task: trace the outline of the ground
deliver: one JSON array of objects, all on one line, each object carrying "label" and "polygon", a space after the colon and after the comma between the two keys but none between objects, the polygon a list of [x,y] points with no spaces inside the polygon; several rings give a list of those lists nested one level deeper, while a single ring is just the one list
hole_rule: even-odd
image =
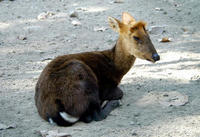
[{"label": "ground", "polygon": [[[40,136],[39,131],[44,130],[57,130],[60,132],[68,133],[74,137],[127,137],[131,136],[144,137],[200,137],[200,53],[200,1],[198,0],[147,0],[125,0],[120,3],[115,3],[110,0],[86,0],[82,1],[76,0],[34,0],[16,0],[12,1],[4,0],[0,2],[0,109],[0,124],[4,126],[13,126],[8,129],[0,127],[0,137],[36,137]],[[65,54],[89,51],[109,49],[115,44],[118,35],[109,28],[107,20],[107,16],[111,16],[120,19],[123,11],[127,11],[131,14],[138,20],[143,20],[147,22],[147,28],[150,32],[150,36],[158,52],[161,57],[160,61],[154,64],[143,60],[137,59],[133,67],[123,79],[120,85],[124,92],[121,106],[112,112],[105,120],[88,124],[79,122],[71,127],[64,127],[53,126],[41,119],[38,114],[35,106],[34,97],[34,89],[38,78],[45,65],[56,56]],[[169,105],[163,104],[158,95],[163,94],[163,98],[175,92],[187,98],[185,103],[177,105]],[[163,43],[159,41],[164,37],[170,38],[171,42]],[[78,16],[70,18],[70,14],[75,11]],[[167,102],[179,100],[179,98],[169,98]]]}]

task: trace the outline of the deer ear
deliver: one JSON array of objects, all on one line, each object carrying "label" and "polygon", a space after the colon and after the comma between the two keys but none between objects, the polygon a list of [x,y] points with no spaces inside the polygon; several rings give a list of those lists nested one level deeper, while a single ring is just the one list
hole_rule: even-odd
[{"label": "deer ear", "polygon": [[111,28],[115,31],[119,33],[120,31],[121,22],[118,20],[112,17],[108,17],[108,21]]},{"label": "deer ear", "polygon": [[129,13],[125,12],[123,12],[122,17],[122,22],[127,25],[131,24],[136,22],[136,21]]}]

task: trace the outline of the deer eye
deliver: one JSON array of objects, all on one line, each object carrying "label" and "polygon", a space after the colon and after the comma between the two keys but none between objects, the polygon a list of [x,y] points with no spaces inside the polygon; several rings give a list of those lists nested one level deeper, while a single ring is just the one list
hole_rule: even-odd
[{"label": "deer eye", "polygon": [[140,41],[140,38],[136,36],[133,36],[134,40],[139,41]]}]

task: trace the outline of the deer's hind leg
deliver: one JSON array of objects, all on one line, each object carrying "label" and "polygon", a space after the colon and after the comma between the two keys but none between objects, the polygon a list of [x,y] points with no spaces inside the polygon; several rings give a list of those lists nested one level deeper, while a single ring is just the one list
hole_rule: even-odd
[{"label": "deer's hind leg", "polygon": [[[99,104],[100,100],[99,97],[98,86],[96,77],[91,69],[85,64],[81,61],[77,60],[71,60],[54,69],[54,71],[50,73],[48,78],[51,83],[52,84],[45,84],[49,86],[43,87],[43,91],[47,93],[44,98],[46,99],[41,99],[41,102],[48,102],[41,106],[45,109],[44,114],[48,118],[44,118],[50,121],[49,122],[53,121],[57,123],[58,125],[62,126],[66,126],[71,125],[79,120],[81,120],[80,118],[84,115],[90,110],[90,104]],[[54,109],[51,107],[55,105]],[[41,82],[46,82],[47,80],[43,81]],[[42,83],[38,85],[44,85]],[[40,93],[44,95],[44,94],[40,92]],[[40,86],[39,89],[41,90]],[[94,110],[96,109],[95,107]]]}]

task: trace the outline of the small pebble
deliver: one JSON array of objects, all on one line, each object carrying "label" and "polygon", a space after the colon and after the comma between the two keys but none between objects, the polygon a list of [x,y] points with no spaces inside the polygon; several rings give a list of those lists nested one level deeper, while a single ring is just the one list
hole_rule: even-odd
[{"label": "small pebble", "polygon": [[166,37],[164,37],[159,41],[164,43],[165,42],[171,42],[170,38]]},{"label": "small pebble", "polygon": [[87,11],[88,11],[88,9],[84,7],[79,7],[77,8],[76,9],[76,10]]},{"label": "small pebble", "polygon": [[94,31],[99,32],[103,32],[108,29],[105,27],[96,27],[95,26]]},{"label": "small pebble", "polygon": [[183,32],[187,32],[189,30],[185,28],[181,28],[181,29]]},{"label": "small pebble", "polygon": [[137,113],[133,115],[136,117],[140,116],[140,113]]},{"label": "small pebble", "polygon": [[0,130],[10,129],[15,128],[16,128],[16,125],[14,124],[8,125],[8,126],[0,123]]},{"label": "small pebble", "polygon": [[163,9],[158,7],[156,7],[155,10],[158,11],[163,11]]},{"label": "small pebble", "polygon": [[114,0],[113,3],[124,3],[124,0]]},{"label": "small pebble", "polygon": [[43,20],[56,14],[52,12],[47,11],[49,12],[44,12],[38,15],[37,19],[39,20]]},{"label": "small pebble", "polygon": [[134,132],[133,131],[132,136],[137,136],[138,134]]},{"label": "small pebble", "polygon": [[73,10],[70,14],[70,17],[73,18],[77,18],[78,16],[78,12],[74,11]]},{"label": "small pebble", "polygon": [[58,130],[51,130],[49,131],[43,130],[38,132],[40,133],[42,137],[73,137],[67,133],[59,133]]},{"label": "small pebble", "polygon": [[44,58],[46,59],[42,59],[42,63],[43,61],[52,60],[52,58]]},{"label": "small pebble", "polygon": [[80,26],[81,24],[81,22],[79,21],[74,20],[70,23],[75,26]]},{"label": "small pebble", "polygon": [[162,13],[166,15],[168,13],[165,11]]},{"label": "small pebble", "polygon": [[165,97],[166,97],[170,96],[167,94],[162,95]]},{"label": "small pebble", "polygon": [[17,38],[20,40],[27,40],[27,37],[23,36],[18,36]]}]

